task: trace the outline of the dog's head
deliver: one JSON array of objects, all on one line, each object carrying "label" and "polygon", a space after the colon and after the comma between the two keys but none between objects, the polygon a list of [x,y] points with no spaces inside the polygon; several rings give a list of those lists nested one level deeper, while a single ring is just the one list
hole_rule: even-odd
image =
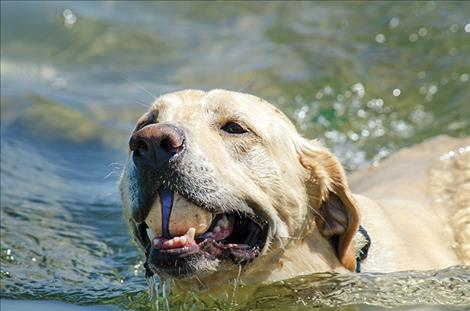
[{"label": "dog's head", "polygon": [[145,252],[149,269],[163,277],[178,278],[223,274],[270,255],[276,250],[285,250],[292,239],[301,238],[313,230],[320,232],[322,237],[331,241],[331,247],[326,251],[335,253],[338,262],[351,270],[356,266],[352,240],[358,226],[358,212],[347,188],[343,171],[336,158],[318,143],[303,139],[282,112],[262,99],[250,95],[222,90],[204,91],[188,90],[161,96],[140,119],[132,134],[129,145],[129,159],[122,176],[120,187],[122,198],[133,236]]}]

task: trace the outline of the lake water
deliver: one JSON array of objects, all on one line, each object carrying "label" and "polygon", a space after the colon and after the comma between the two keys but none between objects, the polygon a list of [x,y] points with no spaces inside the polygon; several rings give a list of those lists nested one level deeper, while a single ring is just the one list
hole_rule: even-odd
[{"label": "lake water", "polygon": [[[320,138],[336,153],[349,171],[377,162],[399,149],[439,134],[470,136],[470,2],[324,2],[306,3],[258,2],[197,3],[125,2],[55,2],[1,2],[1,285],[2,310],[81,309],[78,305],[92,305],[89,310],[165,308],[165,301],[149,302],[144,279],[142,256],[131,243],[122,215],[117,190],[119,172],[126,157],[127,138],[136,119],[159,94],[186,88],[224,88],[256,94],[281,108],[307,137]],[[352,275],[317,274],[269,285],[243,287],[210,305],[237,310],[380,310],[464,310],[470,307],[470,267],[454,267],[439,271]],[[175,310],[203,309],[204,303],[196,297],[190,299],[172,295],[167,302]]]}]

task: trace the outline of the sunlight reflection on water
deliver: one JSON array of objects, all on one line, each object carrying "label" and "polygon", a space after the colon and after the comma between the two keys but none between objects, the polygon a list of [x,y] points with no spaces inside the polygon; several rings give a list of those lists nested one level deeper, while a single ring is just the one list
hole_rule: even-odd
[{"label": "sunlight reflection on water", "polygon": [[[470,6],[467,2],[363,3],[287,3],[277,2],[245,3],[131,3],[115,2],[1,2],[1,9],[1,122],[1,297],[8,299],[47,299],[79,304],[107,304],[135,310],[149,310],[141,255],[131,244],[122,215],[116,185],[125,154],[128,135],[136,119],[159,94],[183,88],[225,88],[252,93],[267,99],[284,111],[307,137],[321,139],[336,153],[349,171],[378,162],[401,148],[440,134],[463,136],[470,134],[469,84],[470,64],[469,25]],[[239,304],[235,306],[230,300],[215,302],[220,306],[236,309],[310,310],[322,306],[336,310],[375,310],[375,306],[392,307],[398,310],[428,310],[420,306],[430,304],[429,310],[462,310],[468,302],[469,270],[462,266],[434,272],[408,272],[386,275],[356,275],[351,277],[323,274],[257,287],[241,287],[237,293]],[[187,309],[202,302],[170,296],[174,308]]]}]

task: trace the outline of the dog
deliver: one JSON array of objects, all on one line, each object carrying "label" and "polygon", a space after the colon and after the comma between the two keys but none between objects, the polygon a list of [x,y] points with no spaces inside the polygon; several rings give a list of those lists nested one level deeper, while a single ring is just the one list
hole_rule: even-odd
[{"label": "dog", "polygon": [[[438,138],[399,152],[379,165],[354,174],[350,178],[353,186],[348,186],[344,170],[336,157],[317,141],[303,138],[282,111],[260,98],[247,94],[223,90],[185,90],[160,96],[138,121],[129,141],[129,158],[121,176],[120,191],[132,237],[146,255],[146,277],[156,274],[165,279],[171,278],[180,289],[207,290],[219,288],[236,277],[245,283],[274,281],[317,272],[331,271],[345,273],[368,271],[384,272],[417,269],[435,269],[469,263],[470,177],[469,139]],[[439,157],[457,149],[447,161],[459,169],[435,166],[434,173],[429,171],[432,163],[440,163]],[[430,194],[428,187],[444,189]]]}]

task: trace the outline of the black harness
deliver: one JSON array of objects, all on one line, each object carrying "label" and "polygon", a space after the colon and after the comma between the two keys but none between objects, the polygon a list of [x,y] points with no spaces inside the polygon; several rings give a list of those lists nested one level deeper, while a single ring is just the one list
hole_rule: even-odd
[{"label": "black harness", "polygon": [[361,262],[367,258],[368,253],[371,243],[371,239],[369,235],[363,226],[361,225],[358,230],[357,234],[361,235],[363,240],[364,241],[360,247],[357,251],[356,256],[356,272],[359,273],[361,272]]}]

